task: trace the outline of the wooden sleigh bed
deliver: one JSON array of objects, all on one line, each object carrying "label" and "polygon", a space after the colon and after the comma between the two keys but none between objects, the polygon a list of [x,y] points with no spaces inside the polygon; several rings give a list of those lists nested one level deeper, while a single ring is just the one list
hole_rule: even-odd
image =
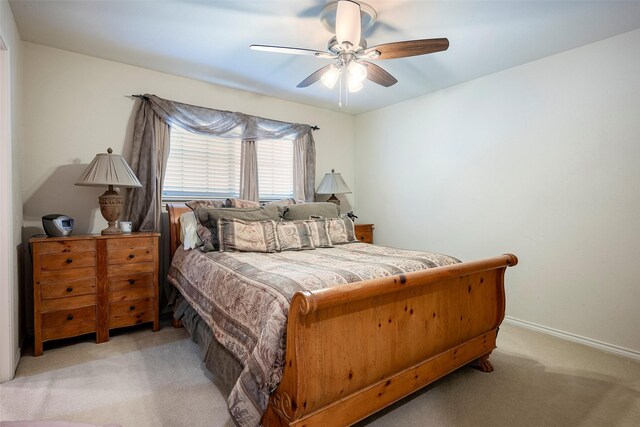
[{"label": "wooden sleigh bed", "polygon": [[[311,292],[298,292],[293,297],[287,318],[285,365],[282,380],[270,397],[267,410],[262,419],[263,426],[340,426],[353,424],[463,366],[471,365],[486,373],[494,370],[488,359],[496,344],[497,333],[505,312],[504,274],[507,267],[516,265],[518,261],[515,255],[507,254],[497,257],[376,279],[351,283]],[[180,243],[179,216],[190,209],[183,204],[167,204],[172,257]]]}]

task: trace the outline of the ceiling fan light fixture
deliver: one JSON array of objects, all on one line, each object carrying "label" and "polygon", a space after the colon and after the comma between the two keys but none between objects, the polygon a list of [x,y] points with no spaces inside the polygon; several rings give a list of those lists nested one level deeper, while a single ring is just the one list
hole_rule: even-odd
[{"label": "ceiling fan light fixture", "polygon": [[340,44],[348,43],[352,46],[358,46],[361,38],[361,24],[360,5],[354,1],[348,0],[340,0],[338,3],[336,13],[336,38]]},{"label": "ceiling fan light fixture", "polygon": [[367,74],[367,70],[365,66],[355,61],[351,61],[348,66],[349,81],[353,80],[362,82],[366,78]]},{"label": "ceiling fan light fixture", "polygon": [[340,76],[341,70],[337,65],[331,65],[329,69],[322,75],[321,80],[324,85],[328,88],[331,89],[334,87]]},{"label": "ceiling fan light fixture", "polygon": [[348,83],[348,88],[349,92],[354,93],[360,91],[363,87],[363,82],[364,81],[355,79],[349,78]]}]

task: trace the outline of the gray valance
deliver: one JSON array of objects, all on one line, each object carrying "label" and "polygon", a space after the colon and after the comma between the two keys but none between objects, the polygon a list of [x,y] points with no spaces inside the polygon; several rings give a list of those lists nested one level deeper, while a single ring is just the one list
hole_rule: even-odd
[{"label": "gray valance", "polygon": [[191,132],[222,137],[237,138],[244,140],[277,139],[298,139],[310,133],[313,128],[308,124],[295,124],[248,115],[242,113],[219,110],[195,106],[174,101],[166,100],[153,95],[144,94],[143,99],[147,101],[152,110],[166,122],[180,127]]}]

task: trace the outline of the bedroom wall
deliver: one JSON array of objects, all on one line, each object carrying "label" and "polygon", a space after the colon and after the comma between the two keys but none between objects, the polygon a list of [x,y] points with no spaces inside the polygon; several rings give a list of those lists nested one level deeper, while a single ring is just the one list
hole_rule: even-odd
[{"label": "bedroom wall", "polygon": [[361,221],[376,223],[375,240],[379,244],[444,252],[469,260],[511,252],[519,256],[520,265],[507,271],[507,316],[561,334],[640,358],[640,309],[640,264],[637,258],[640,253],[640,118],[640,55],[640,30],[638,30],[356,117],[356,203]]},{"label": "bedroom wall", "polygon": [[19,297],[20,293],[18,263],[21,238],[22,213],[21,182],[21,146],[19,142],[21,58],[21,41],[9,4],[6,0],[1,0],[0,5],[0,37],[4,43],[6,50],[1,52],[0,67],[0,112],[2,116],[0,120],[0,200],[0,222],[1,226],[0,237],[0,383],[10,380],[13,376],[20,357],[18,328],[19,320]]},{"label": "bedroom wall", "polygon": [[[106,222],[99,213],[97,198],[105,189],[73,186],[77,179],[96,154],[112,147],[116,153],[122,153],[125,141],[131,138],[135,101],[125,95],[144,93],[152,93],[164,98],[217,109],[236,111],[284,121],[314,124],[322,128],[314,133],[317,153],[317,183],[332,167],[341,172],[349,185],[354,182],[354,147],[353,143],[354,121],[352,116],[210,84],[123,64],[25,42],[24,47],[24,143],[24,218],[26,227],[41,228],[41,217],[48,213],[66,213],[76,220],[75,233],[97,232],[106,227]],[[348,194],[344,205],[352,205],[353,196]]]}]

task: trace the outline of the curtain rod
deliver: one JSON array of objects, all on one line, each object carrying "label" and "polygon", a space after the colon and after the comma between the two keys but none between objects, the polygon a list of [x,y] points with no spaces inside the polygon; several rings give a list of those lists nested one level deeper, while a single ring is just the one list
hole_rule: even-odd
[{"label": "curtain rod", "polygon": [[[131,95],[128,97],[142,99],[146,99],[148,98],[141,94],[133,94],[135,95]],[[320,128],[316,125],[312,125],[314,126],[310,126],[310,127],[313,131],[320,130]]]}]

